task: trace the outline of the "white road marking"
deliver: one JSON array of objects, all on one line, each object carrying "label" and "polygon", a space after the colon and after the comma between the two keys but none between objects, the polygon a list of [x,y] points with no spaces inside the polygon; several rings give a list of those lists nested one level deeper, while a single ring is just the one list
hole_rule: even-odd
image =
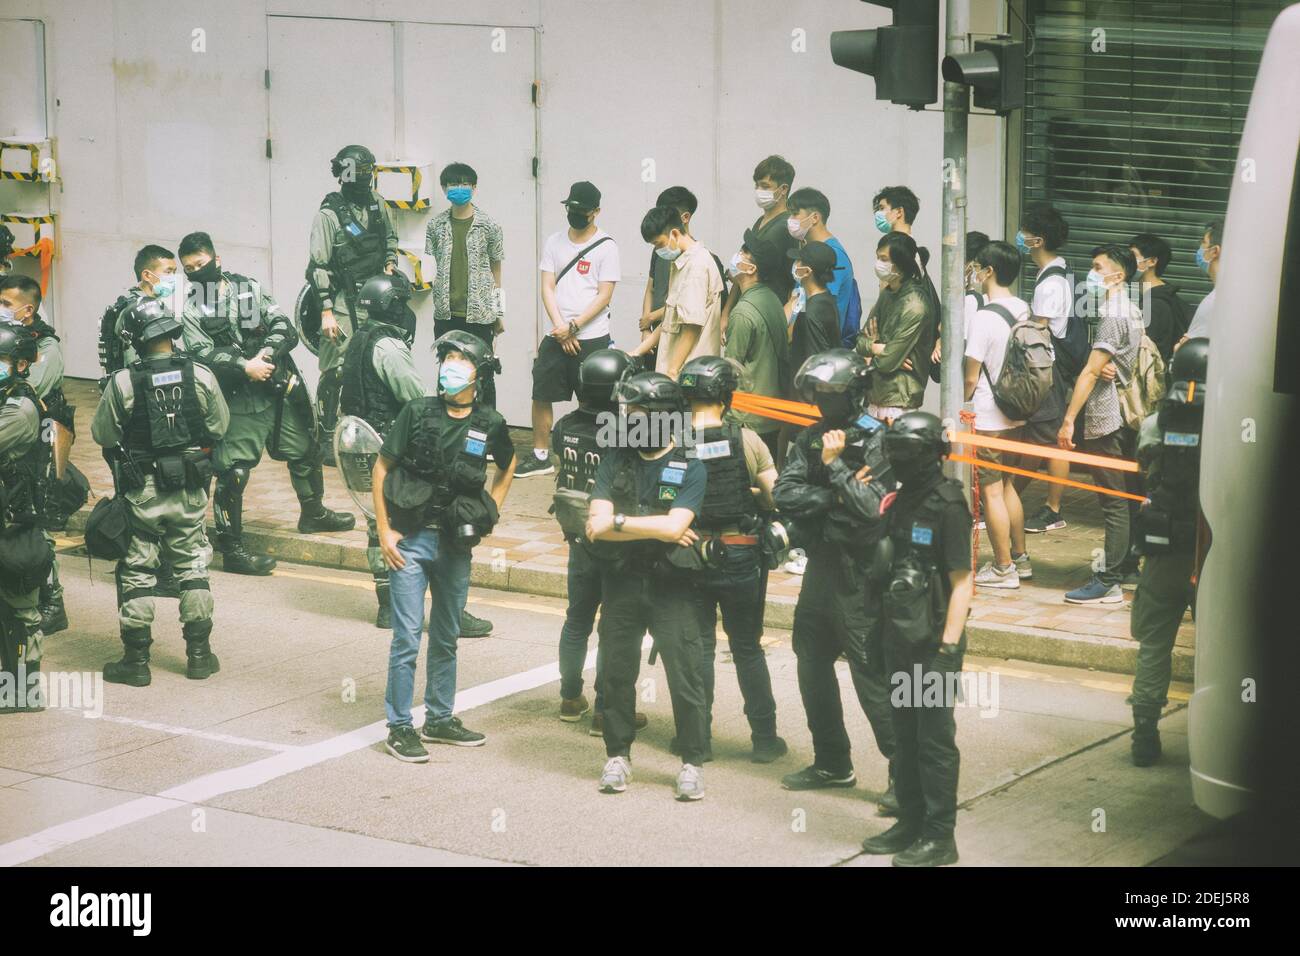
[{"label": "white road marking", "polygon": [[[148,729],[174,736],[185,736],[205,739],[237,746],[283,752],[299,749],[299,745],[283,744],[208,731],[171,725],[135,718],[104,714],[94,719]],[[58,712],[80,717],[78,712],[63,710]]]},{"label": "white road marking", "polygon": [[[370,747],[386,739],[388,732],[386,721],[381,720],[341,735],[313,744],[296,747],[249,764],[209,774],[151,796],[136,798],[121,805],[46,828],[36,833],[0,845],[0,867],[16,866],[66,847],[187,805],[207,801],[228,793],[255,788],[283,776]],[[453,710],[460,713],[560,680],[558,663],[552,663],[458,692]],[[412,709],[412,716],[417,725],[424,720],[424,706]],[[594,667],[596,650],[590,650],[584,663],[584,670]],[[648,636],[642,646],[649,646]]]}]

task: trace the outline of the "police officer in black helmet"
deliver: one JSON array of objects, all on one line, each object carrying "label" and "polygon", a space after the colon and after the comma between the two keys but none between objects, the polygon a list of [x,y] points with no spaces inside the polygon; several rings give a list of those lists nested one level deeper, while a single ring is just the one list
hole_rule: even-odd
[{"label": "police officer in black helmet", "polygon": [[1149,498],[1137,516],[1137,546],[1144,557],[1140,580],[1132,604],[1131,633],[1139,645],[1137,666],[1130,699],[1135,725],[1131,747],[1132,760],[1136,766],[1150,766],[1162,755],[1157,723],[1166,703],[1171,674],[1171,654],[1184,612],[1193,603],[1195,559],[1199,505],[1200,439],[1203,423],[1209,339],[1198,338],[1186,341],[1173,356],[1170,372],[1171,386],[1157,412],[1144,421],[1139,432],[1137,454],[1144,472]]},{"label": "police officer in black helmet", "polygon": [[888,830],[863,842],[863,849],[870,854],[894,854],[895,866],[936,866],[956,863],[958,856],[954,836],[960,756],[955,741],[954,705],[965,645],[964,629],[973,593],[971,562],[971,517],[961,484],[944,476],[940,460],[949,452],[940,420],[928,413],[914,410],[896,418],[884,437],[885,452],[901,486],[887,518],[894,556],[887,591],[869,607],[868,615],[884,619],[884,642],[893,688],[890,699],[897,742],[894,764],[899,820]]},{"label": "police officer in black helmet", "polygon": [[777,474],[769,449],[754,431],[723,418],[741,381],[740,366],[720,356],[702,356],[689,360],[681,369],[678,382],[692,409],[693,443],[687,454],[705,463],[708,474],[707,494],[695,526],[708,562],[695,581],[702,645],[702,668],[710,732],[704,760],[712,759],[711,732],[717,618],[720,611],[735,666],[753,743],[752,761],[769,764],[787,752],[787,744],[776,734],[776,707],[765,655],[760,643],[765,605],[766,571],[761,545],[764,521],[760,513],[774,510],[771,495]]},{"label": "police officer in black helmet", "polygon": [[[569,545],[567,573],[568,606],[559,644],[561,687],[560,720],[575,723],[593,707],[583,693],[582,674],[590,637],[601,600],[601,578],[599,564],[586,537],[589,504],[602,456],[606,449],[599,439],[600,429],[617,418],[618,407],[612,393],[632,362],[626,353],[613,349],[600,349],[588,355],[579,366],[577,397],[580,406],[557,421],[552,432],[552,449],[559,462],[553,511]],[[597,652],[593,718],[589,734],[603,737],[603,706],[602,681],[604,654]],[[646,725],[646,716],[637,712],[634,726],[639,730]]]},{"label": "police officer in black helmet", "polygon": [[602,793],[624,792],[631,776],[631,747],[635,734],[635,699],[643,636],[648,630],[665,667],[683,764],[676,783],[677,800],[699,800],[705,793],[701,767],[706,747],[706,707],[700,668],[700,639],[691,578],[701,567],[695,548],[699,536],[690,528],[703,505],[708,475],[704,463],[687,457],[682,442],[687,407],[678,384],[663,374],[643,371],[622,380],[613,395],[628,413],[619,423],[626,426],[602,456],[591,498],[587,535],[595,544],[602,575],[602,609],[598,630],[600,651],[604,656],[603,686],[606,763],[599,784]]},{"label": "police officer in black helmet", "polygon": [[[854,786],[856,782],[835,667],[841,653],[847,658],[857,698],[871,725],[878,750],[890,762],[894,754],[894,736],[878,622],[869,622],[865,614],[868,589],[879,588],[880,549],[886,536],[885,513],[892,499],[893,482],[882,448],[884,425],[864,411],[869,369],[865,359],[850,350],[833,349],[811,355],[796,373],[795,384],[805,399],[818,405],[823,420],[800,431],[787,450],[787,459],[774,488],[775,501],[783,516],[793,519],[797,541],[807,551],[808,561],[795,611],[792,643],[797,659],[800,691],[814,745],[814,764],[782,779],[786,789],[799,790]],[[882,810],[892,809],[892,791],[887,789],[881,800]]]}]

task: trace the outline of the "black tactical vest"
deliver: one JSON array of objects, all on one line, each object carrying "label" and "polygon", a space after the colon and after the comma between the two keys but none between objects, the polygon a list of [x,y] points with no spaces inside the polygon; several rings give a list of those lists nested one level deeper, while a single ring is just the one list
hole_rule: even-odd
[{"label": "black tactical vest", "polygon": [[[3,496],[0,501],[5,513],[0,514],[0,527],[15,520],[32,519],[44,513],[43,486],[42,477],[48,469],[51,449],[49,443],[44,441],[38,431],[38,437],[24,453],[0,463],[0,482],[3,486]],[[0,386],[0,406],[11,399],[28,398],[36,407],[39,418],[44,416],[43,405],[32,386],[23,379],[11,378],[4,386]]]},{"label": "black tactical vest", "polygon": [[[268,329],[265,317],[261,315],[259,303],[255,295],[252,280],[235,273],[222,273],[222,278],[230,283],[230,293],[228,297],[235,302],[236,320],[242,334],[237,334],[231,322],[231,317],[218,308],[216,299],[210,303],[200,297],[195,297],[195,305],[200,315],[200,326],[216,348],[236,348],[249,355],[245,347],[250,340],[265,335]],[[240,297],[246,293],[258,315],[246,315],[238,314],[245,300]],[[220,289],[220,280],[217,285]]]},{"label": "black tactical vest", "polygon": [[885,639],[895,652],[916,660],[926,660],[937,648],[946,624],[951,585],[948,575],[942,572],[939,550],[942,518],[946,508],[955,503],[965,504],[965,496],[960,482],[939,477],[916,508],[895,505],[890,514],[889,530],[894,552],[892,565],[883,591],[868,601],[867,612],[870,619],[878,613],[883,617]]},{"label": "black tactical vest", "polygon": [[406,453],[398,466],[417,477],[432,484],[435,489],[426,506],[422,524],[433,524],[438,516],[456,496],[474,496],[485,488],[487,476],[487,437],[497,413],[488,408],[476,404],[468,419],[466,438],[450,460],[444,460],[440,440],[444,428],[451,427],[453,422],[447,413],[442,399],[434,395],[412,401],[411,431]]},{"label": "black tactical vest", "polygon": [[557,424],[559,443],[560,468],[557,480],[557,488],[589,493],[593,486],[603,450],[597,442],[599,429],[595,414],[582,410],[578,410],[563,417]]},{"label": "black tactical vest", "polygon": [[[72,423],[63,389],[61,383],[48,392],[44,399],[43,419],[47,417],[59,422],[67,427],[71,427]],[[59,337],[53,328],[38,318],[28,328],[28,332],[39,347],[40,343],[48,337],[59,342]]]},{"label": "black tactical vest", "polygon": [[189,448],[210,446],[212,439],[208,432],[198,399],[193,362],[183,356],[174,354],[138,361],[131,366],[133,408],[123,431],[122,445],[139,458],[151,458],[165,452],[178,452]]},{"label": "black tactical vest", "polygon": [[967,502],[960,482],[946,478],[939,481],[915,509],[901,508],[896,500],[889,514],[888,529],[892,540],[895,566],[906,560],[914,560],[929,574],[939,576],[945,607],[951,584],[945,574],[938,573],[941,563],[939,558],[940,526],[944,511],[950,504]]},{"label": "black tactical vest", "polygon": [[366,207],[368,224],[364,227],[353,213],[351,205],[340,192],[329,193],[322,202],[321,208],[333,210],[339,222],[329,265],[337,292],[349,296],[353,295],[366,280],[383,272],[387,256],[387,239],[386,222],[380,201],[373,192]]},{"label": "black tactical vest", "polygon": [[364,324],[356,331],[345,355],[342,373],[340,407],[343,414],[362,418],[381,434],[385,435],[403,405],[379,375],[374,365],[374,346],[386,338],[404,339],[401,331],[393,326],[373,321]]},{"label": "black tactical vest", "polygon": [[701,460],[706,465],[708,476],[707,490],[697,525],[705,530],[718,531],[735,528],[747,534],[757,526],[758,510],[751,489],[752,484],[745,459],[741,426],[736,424],[705,427],[697,437],[703,439],[687,452],[688,456]]},{"label": "black tactical vest", "polygon": [[1167,405],[1158,414],[1161,442],[1153,457],[1148,476],[1149,510],[1167,515],[1170,522],[1168,536],[1170,550],[1186,553],[1194,550],[1199,509],[1199,483],[1201,416],[1200,410]]},{"label": "black tactical vest", "polygon": [[134,287],[118,298],[102,315],[99,328],[98,354],[101,367],[106,377],[110,377],[115,373],[125,367],[125,343],[116,333],[117,319],[125,309],[143,297],[143,293]]},{"label": "black tactical vest", "polygon": [[[610,497],[615,513],[631,516],[665,515],[669,513],[683,484],[689,460],[684,449],[675,446],[670,453],[657,460],[656,465],[654,493],[650,505],[642,505],[637,486],[637,476],[640,458],[638,452],[627,450],[619,457],[610,488]],[[633,570],[648,571],[678,545],[647,540],[624,543],[600,542],[596,553],[599,557],[618,561],[621,566]]]}]

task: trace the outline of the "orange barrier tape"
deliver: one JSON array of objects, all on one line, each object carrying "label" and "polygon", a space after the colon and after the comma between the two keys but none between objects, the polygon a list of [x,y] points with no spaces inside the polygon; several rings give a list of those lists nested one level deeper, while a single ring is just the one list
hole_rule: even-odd
[{"label": "orange barrier tape", "polygon": [[733,401],[732,408],[739,412],[752,414],[805,427],[814,424],[817,420],[772,409],[746,403]]},{"label": "orange barrier tape", "polygon": [[10,258],[25,257],[38,257],[40,265],[40,284],[42,296],[48,295],[50,274],[54,253],[54,243],[50,237],[40,238],[33,246],[13,250],[10,254]]},{"label": "orange barrier tape", "polygon": [[1053,458],[1083,465],[1087,465],[1125,472],[1137,473],[1139,469],[1137,462],[1131,460],[1102,456],[981,435],[970,432],[963,432],[952,435],[953,443],[974,446],[985,447],[997,450],[1012,452],[1038,458]]},{"label": "orange barrier tape", "polygon": [[980,460],[971,456],[952,454],[948,460],[964,462],[980,468],[987,468],[1060,484],[1067,486],[1142,502],[1146,500],[1144,496],[1127,492],[1103,488],[1099,486],[1066,478],[1059,478],[1046,474]]}]

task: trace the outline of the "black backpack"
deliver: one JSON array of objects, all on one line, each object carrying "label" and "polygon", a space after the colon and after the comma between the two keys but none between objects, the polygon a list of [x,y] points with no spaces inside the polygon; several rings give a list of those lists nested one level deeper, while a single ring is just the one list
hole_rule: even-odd
[{"label": "black backpack", "polygon": [[983,311],[993,312],[1001,316],[1011,327],[998,380],[993,383],[984,364],[981,369],[990,386],[995,404],[1012,421],[1026,421],[1036,411],[1052,387],[1053,371],[1052,338],[1048,329],[1035,321],[1023,320],[1017,321],[1008,309],[996,303],[985,304]]},{"label": "black backpack", "polygon": [[[1088,360],[1091,349],[1087,327],[1084,320],[1078,316],[1072,301],[1067,323],[1066,335],[1061,339],[1052,334],[1051,340],[1055,351],[1057,365],[1070,380],[1076,379]],[[1055,264],[1040,271],[1035,281],[1035,288],[1046,279],[1056,276],[1068,277],[1067,269]]]}]

